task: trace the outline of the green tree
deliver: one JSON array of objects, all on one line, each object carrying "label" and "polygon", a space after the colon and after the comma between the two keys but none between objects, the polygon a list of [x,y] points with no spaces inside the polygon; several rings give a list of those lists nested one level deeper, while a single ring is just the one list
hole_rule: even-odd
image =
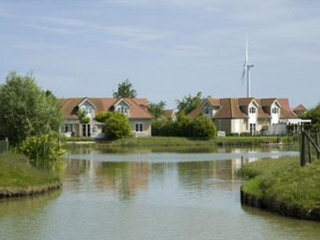
[{"label": "green tree", "polygon": [[25,76],[21,76],[14,72],[10,72],[7,77],[5,83],[0,88],[0,138],[8,137],[12,144],[19,144],[28,137],[34,135],[45,134],[53,132],[58,132],[63,120],[61,113],[61,106],[53,94],[47,94],[37,86],[35,79],[30,73]]},{"label": "green tree", "polygon": [[99,112],[95,117],[96,121],[103,123],[113,114],[110,112]]},{"label": "green tree", "polygon": [[178,111],[179,109],[179,112],[183,110],[186,113],[184,114],[188,114],[200,105],[203,100],[201,91],[200,93],[199,91],[196,96],[191,96],[190,93],[187,97],[186,95],[182,100],[176,100]]},{"label": "green tree", "polygon": [[137,96],[137,92],[136,91],[133,87],[132,83],[127,79],[121,83],[118,84],[118,89],[117,91],[113,93],[113,97],[116,98],[135,98]]},{"label": "green tree", "polygon": [[201,139],[212,139],[216,137],[216,128],[212,120],[207,118],[207,117],[200,115],[189,122],[187,128],[187,133],[189,137]]},{"label": "green tree", "polygon": [[162,116],[164,111],[164,108],[166,104],[166,102],[162,101],[158,102],[160,103],[148,103],[147,109],[149,113],[151,113],[156,119]]},{"label": "green tree", "polygon": [[131,136],[131,129],[127,118],[124,114],[117,112],[112,112],[105,122],[104,131],[108,139],[116,139],[123,138]]},{"label": "green tree", "polygon": [[312,128],[316,130],[320,130],[320,103],[319,103],[313,108],[312,108],[302,115],[302,118],[305,119],[311,119],[312,123]]}]

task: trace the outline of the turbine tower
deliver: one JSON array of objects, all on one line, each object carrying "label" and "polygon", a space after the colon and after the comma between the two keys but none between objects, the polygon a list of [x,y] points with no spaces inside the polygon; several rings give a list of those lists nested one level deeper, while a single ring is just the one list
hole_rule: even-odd
[{"label": "turbine tower", "polygon": [[246,75],[247,81],[247,98],[249,98],[251,97],[250,92],[250,68],[254,67],[254,64],[249,63],[248,56],[248,36],[246,39],[246,46],[245,61],[243,66],[243,70],[241,78],[243,84]]}]

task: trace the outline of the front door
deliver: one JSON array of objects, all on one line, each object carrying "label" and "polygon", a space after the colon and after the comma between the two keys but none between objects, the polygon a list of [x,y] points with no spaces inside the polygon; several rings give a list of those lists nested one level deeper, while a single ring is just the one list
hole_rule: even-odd
[{"label": "front door", "polygon": [[256,124],[254,123],[255,124],[251,123],[250,124],[250,134],[253,135],[255,134],[256,130]]},{"label": "front door", "polygon": [[90,137],[91,135],[91,125],[89,124],[83,124],[82,127],[82,136],[85,137]]}]

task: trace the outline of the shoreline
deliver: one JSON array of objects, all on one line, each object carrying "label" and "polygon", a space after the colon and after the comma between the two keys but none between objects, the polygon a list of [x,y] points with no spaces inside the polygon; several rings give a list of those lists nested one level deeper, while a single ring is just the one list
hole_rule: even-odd
[{"label": "shoreline", "polygon": [[32,196],[39,195],[53,191],[54,191],[58,190],[62,188],[62,184],[60,183],[56,183],[58,184],[53,184],[44,186],[26,189],[9,190],[7,189],[0,189],[0,199],[15,198]]},{"label": "shoreline", "polygon": [[89,139],[76,138],[72,139],[65,139],[67,144],[72,145],[91,145],[111,147],[153,147],[182,146],[189,147],[187,146],[219,147],[230,147],[253,146],[273,146],[294,145],[298,143],[290,136],[264,136],[242,137],[219,137],[214,139],[206,140],[193,139],[182,137],[157,137],[130,138],[124,139],[120,139],[113,141],[108,141]]},{"label": "shoreline", "polygon": [[276,213],[283,216],[296,218],[299,219],[309,220],[316,221],[320,221],[320,206],[316,208],[306,209],[301,207],[295,206],[278,201],[274,200],[269,200],[265,198],[253,195],[245,192],[241,186],[240,192],[241,198],[241,204],[261,209],[267,210],[271,212]]}]

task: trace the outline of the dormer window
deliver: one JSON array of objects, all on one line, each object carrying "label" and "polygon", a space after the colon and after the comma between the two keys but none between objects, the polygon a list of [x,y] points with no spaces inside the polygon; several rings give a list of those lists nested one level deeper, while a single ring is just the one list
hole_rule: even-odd
[{"label": "dormer window", "polygon": [[204,107],[203,111],[204,113],[204,114],[208,115],[210,111],[209,112],[209,107]]},{"label": "dormer window", "polygon": [[119,106],[117,109],[117,111],[126,115],[128,114],[128,107],[124,106]]},{"label": "dormer window", "polygon": [[277,114],[279,111],[280,110],[276,107],[274,107],[273,109],[272,107],[272,112],[273,114]]},{"label": "dormer window", "polygon": [[254,107],[250,107],[249,109],[249,113],[253,113],[252,114],[256,113],[256,108]]}]

